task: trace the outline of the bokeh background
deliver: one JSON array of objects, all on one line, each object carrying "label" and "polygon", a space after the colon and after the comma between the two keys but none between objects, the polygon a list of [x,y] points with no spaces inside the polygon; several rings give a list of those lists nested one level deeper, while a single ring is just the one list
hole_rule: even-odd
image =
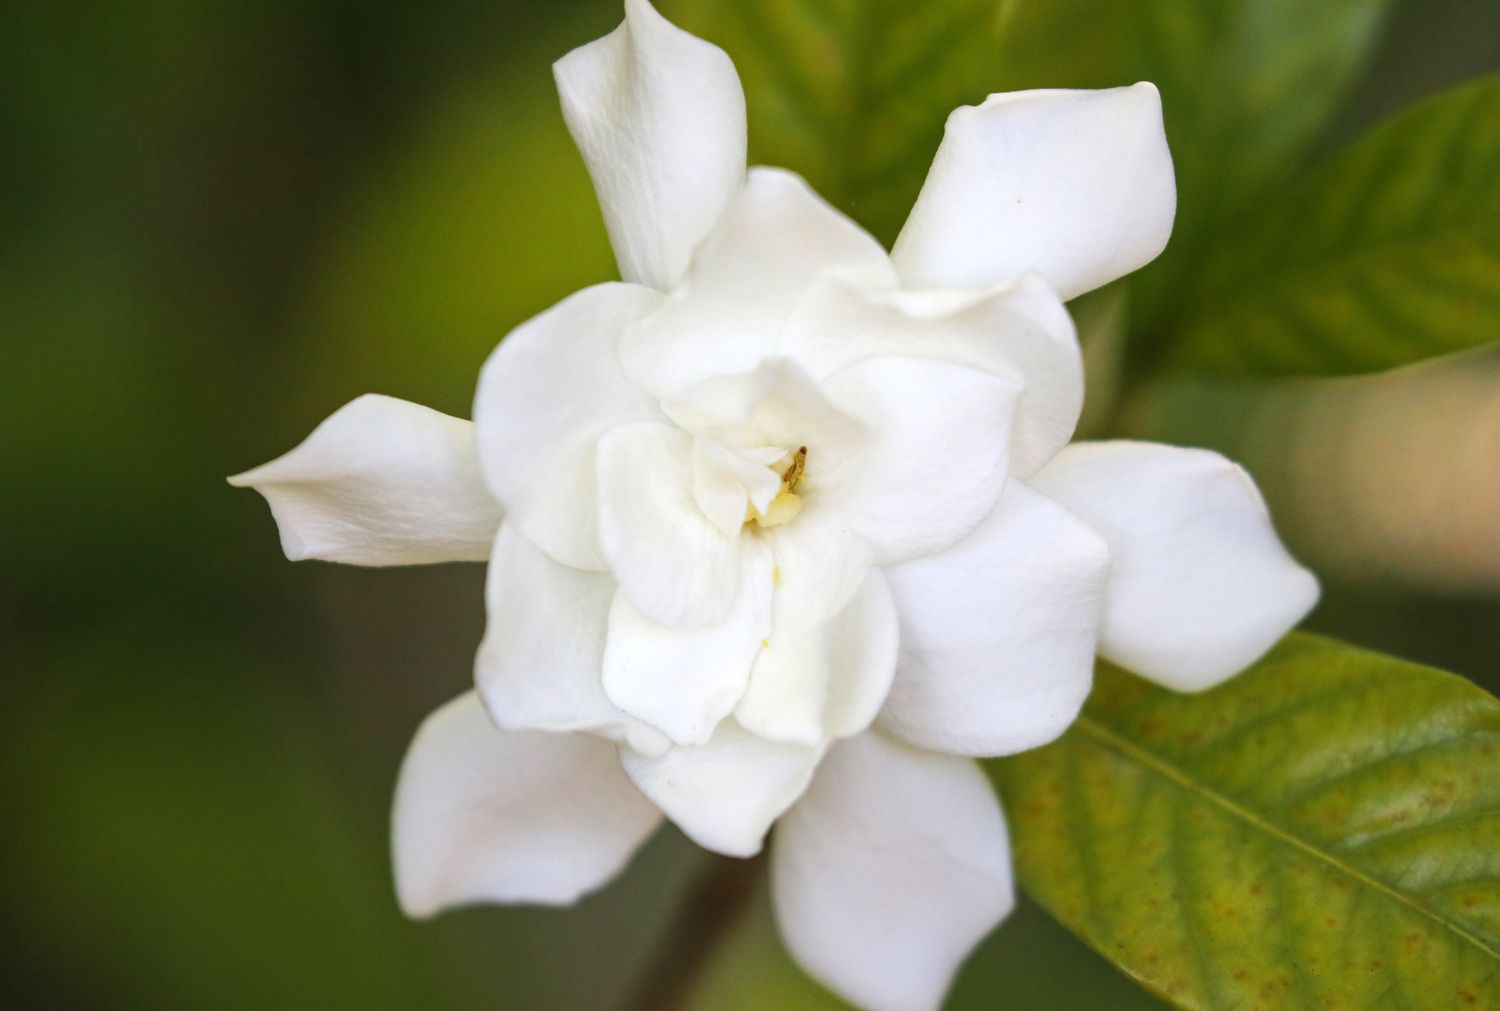
[{"label": "bokeh background", "polygon": [[[332,410],[363,391],[385,392],[466,417],[477,366],[511,325],[614,270],[586,177],[558,116],[549,62],[619,21],[617,0],[84,0],[16,0],[0,10],[0,748],[0,1004],[29,1008],[607,1009],[618,1003],[703,857],[667,828],[617,884],[573,910],[474,909],[416,926],[398,915],[388,879],[387,806],[404,745],[424,714],[465,687],[483,620],[479,566],[376,571],[284,562],[264,503],[222,479],[289,448]],[[1090,422],[1104,429],[1227,449],[1255,471],[1291,544],[1324,575],[1328,593],[1311,626],[1500,685],[1500,358],[1483,352],[1388,376],[1237,386],[1182,380],[1149,385]],[[1325,151],[1411,99],[1500,66],[1500,12],[1493,0],[1405,0],[1336,122]],[[1159,1007],[1035,909],[1025,905],[973,958],[951,1002],[957,1008]],[[698,1004],[717,1010],[839,1007],[786,962],[761,900],[707,976]]]}]

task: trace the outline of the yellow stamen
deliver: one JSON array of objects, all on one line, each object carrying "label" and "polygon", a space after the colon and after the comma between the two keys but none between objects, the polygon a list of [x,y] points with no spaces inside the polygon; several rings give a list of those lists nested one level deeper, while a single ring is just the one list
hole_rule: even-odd
[{"label": "yellow stamen", "polygon": [[[783,525],[800,513],[803,501],[794,491],[804,476],[808,452],[804,445],[789,455],[790,460],[782,474],[780,490],[762,514],[752,506],[747,507],[746,523],[754,522],[763,529]],[[779,583],[779,570],[775,578]]]},{"label": "yellow stamen", "polygon": [[782,476],[783,491],[794,491],[804,474],[808,453],[807,447],[803,446],[798,448],[792,456],[791,463]]}]

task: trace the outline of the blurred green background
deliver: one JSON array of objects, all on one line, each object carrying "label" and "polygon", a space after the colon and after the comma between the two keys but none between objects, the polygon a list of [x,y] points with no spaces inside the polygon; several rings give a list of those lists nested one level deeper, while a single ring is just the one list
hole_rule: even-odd
[{"label": "blurred green background", "polygon": [[[6,1006],[34,1008],[611,1008],[634,976],[702,856],[666,829],[618,883],[573,911],[485,908],[414,926],[398,916],[388,879],[387,811],[406,740],[428,710],[465,688],[483,617],[479,566],[373,571],[285,563],[263,502],[222,479],[289,448],[334,408],[367,390],[396,395],[465,417],[478,364],[511,325],[614,270],[586,178],[557,115],[549,62],[619,21],[617,0],[137,0],[64,4],[19,0],[0,12],[0,639],[7,691],[0,712],[0,785],[4,798],[0,917]],[[1255,470],[1292,545],[1324,573],[1328,592],[1313,627],[1500,685],[1500,359],[1485,353],[1398,375],[1234,387],[1177,381],[1148,387],[1125,405],[1125,431],[1229,449]],[[1412,98],[1500,66],[1500,14],[1492,0],[1406,0],[1325,146],[1331,147]],[[1158,1006],[1033,908],[1023,907],[974,958],[952,1000],[953,1008],[1146,1008]],[[709,975],[698,1002],[712,1009],[837,1008],[788,965],[762,901]]]}]

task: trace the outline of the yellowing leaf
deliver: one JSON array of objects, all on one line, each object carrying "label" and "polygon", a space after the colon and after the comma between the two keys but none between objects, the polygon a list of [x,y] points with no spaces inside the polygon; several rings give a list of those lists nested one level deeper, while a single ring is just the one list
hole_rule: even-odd
[{"label": "yellowing leaf", "polygon": [[1054,745],[991,765],[1010,814],[1021,883],[1056,917],[1139,981],[1184,1008],[1500,1008],[1500,702],[1459,677],[1307,635],[1293,635],[1247,673],[1202,696],[1177,695],[1115,670],[1102,668],[1094,696],[1076,726]]}]

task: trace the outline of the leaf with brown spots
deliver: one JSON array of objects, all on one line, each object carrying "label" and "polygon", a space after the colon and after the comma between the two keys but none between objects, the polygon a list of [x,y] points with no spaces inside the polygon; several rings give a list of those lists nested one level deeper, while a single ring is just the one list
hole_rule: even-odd
[{"label": "leaf with brown spots", "polygon": [[989,765],[1008,808],[1021,884],[1068,927],[1139,982],[1184,1008],[1322,1009],[1500,1007],[1500,702],[1462,678],[1309,635],[1293,635],[1248,672],[1201,696],[1172,693],[1114,669],[1101,666],[1094,696],[1074,728],[1052,746]]}]

